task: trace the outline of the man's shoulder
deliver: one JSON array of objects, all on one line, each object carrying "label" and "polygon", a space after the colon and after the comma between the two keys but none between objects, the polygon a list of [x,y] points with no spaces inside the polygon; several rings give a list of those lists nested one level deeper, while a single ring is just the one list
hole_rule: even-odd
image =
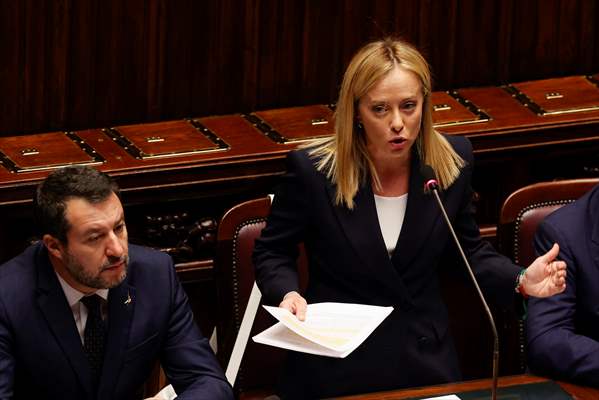
[{"label": "man's shoulder", "polygon": [[599,228],[598,224],[599,212],[599,184],[590,191],[577,200],[561,207],[551,213],[543,220],[539,226],[538,231],[553,235],[558,232],[561,236],[574,238],[574,244],[578,238],[582,238],[589,232],[596,232]]},{"label": "man's shoulder", "polygon": [[155,263],[161,263],[168,262],[170,258],[169,255],[161,251],[147,246],[129,243],[129,255],[131,259],[135,258],[142,261],[148,261],[150,262],[155,261]]},{"label": "man's shoulder", "polygon": [[546,217],[546,221],[554,223],[557,222],[565,222],[570,221],[574,223],[578,219],[582,218],[586,220],[589,219],[588,223],[592,223],[595,221],[593,215],[597,213],[597,209],[599,206],[599,184],[577,200],[563,206],[559,208]]},{"label": "man's shoulder", "polygon": [[0,265],[0,296],[5,300],[16,301],[18,298],[25,299],[32,296],[37,286],[38,276],[38,269],[37,261],[42,250],[43,245],[39,242],[30,246],[20,254],[8,261]]},{"label": "man's shoulder", "polygon": [[0,285],[8,280],[13,279],[17,277],[30,275],[34,273],[36,269],[36,261],[39,256],[39,254],[42,250],[43,245],[41,242],[37,242],[28,247],[23,252],[11,259],[0,265]]},{"label": "man's shoulder", "polygon": [[163,277],[171,273],[173,262],[169,255],[161,251],[141,245],[129,244],[129,275],[138,279],[145,276],[154,277]]}]

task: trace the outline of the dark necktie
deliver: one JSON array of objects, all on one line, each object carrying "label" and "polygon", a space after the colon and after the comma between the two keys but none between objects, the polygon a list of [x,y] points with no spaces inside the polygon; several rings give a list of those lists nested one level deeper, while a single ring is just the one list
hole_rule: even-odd
[{"label": "dark necktie", "polygon": [[84,350],[87,356],[91,366],[94,380],[94,386],[98,384],[102,368],[106,334],[106,325],[102,318],[101,306],[103,299],[99,296],[95,294],[93,295],[84,297],[80,300],[86,307],[88,311],[87,321],[85,326],[84,335]]}]

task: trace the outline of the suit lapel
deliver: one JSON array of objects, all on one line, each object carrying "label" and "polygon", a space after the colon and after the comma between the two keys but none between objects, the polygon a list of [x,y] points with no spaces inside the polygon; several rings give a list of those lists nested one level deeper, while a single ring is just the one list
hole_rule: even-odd
[{"label": "suit lapel", "polygon": [[116,288],[110,290],[108,301],[108,333],[101,381],[99,391],[99,398],[112,398],[122,366],[124,361],[135,304],[135,288],[129,285],[128,280],[126,280]]},{"label": "suit lapel", "polygon": [[411,164],[408,197],[405,216],[402,227],[395,250],[392,257],[392,262],[400,271],[404,268],[411,264],[414,259],[429,240],[430,233],[434,226],[441,216],[439,208],[432,194],[424,194],[424,179],[420,172],[420,162],[415,151],[413,152]]},{"label": "suit lapel", "polygon": [[[384,264],[389,262],[386,249],[378,223],[378,218],[372,190],[369,182],[359,189],[354,199],[354,209],[350,210],[343,206],[339,206],[333,205],[334,212],[355,252],[359,255],[363,264],[368,264],[373,260],[378,264]],[[330,203],[334,205],[335,193],[336,187],[329,185],[328,188]]]},{"label": "suit lapel", "polygon": [[54,337],[71,366],[75,375],[87,392],[88,397],[92,397],[92,386],[91,369],[88,361],[84,353],[81,341],[72,312],[69,306],[61,286],[49,261],[47,253],[44,247],[38,254],[38,292],[37,301],[40,309]]},{"label": "suit lapel", "polygon": [[360,264],[372,270],[372,276],[377,278],[395,292],[401,293],[404,300],[407,300],[407,289],[392,264],[387,252],[379,225],[375,202],[370,180],[368,180],[358,191],[354,198],[355,206],[353,210],[349,210],[345,207],[334,205],[336,187],[330,183],[327,187],[330,203],[348,241],[360,260]]}]

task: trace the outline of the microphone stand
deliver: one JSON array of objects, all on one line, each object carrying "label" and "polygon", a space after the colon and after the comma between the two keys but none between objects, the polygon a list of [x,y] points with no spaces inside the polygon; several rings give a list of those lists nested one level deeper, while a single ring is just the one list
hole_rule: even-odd
[{"label": "microphone stand", "polygon": [[434,186],[429,186],[427,185],[434,195],[438,203],[446,223],[452,235],[467,269],[473,283],[477,291],[479,297],[483,304],[493,332],[494,340],[493,363],[493,372],[491,396],[492,400],[497,400],[497,384],[498,376],[499,354],[499,342],[498,335],[494,319],[487,303],[474,275],[474,274],[455,232],[439,196],[438,189]]}]

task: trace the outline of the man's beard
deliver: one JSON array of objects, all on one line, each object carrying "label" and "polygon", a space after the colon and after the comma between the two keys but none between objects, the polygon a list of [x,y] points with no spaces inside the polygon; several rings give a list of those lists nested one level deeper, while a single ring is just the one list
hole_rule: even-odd
[{"label": "man's beard", "polygon": [[[70,274],[76,281],[85,286],[97,289],[110,289],[115,287],[122,283],[127,274],[129,260],[128,255],[110,258],[101,267],[95,274],[85,270],[85,268],[80,264],[76,258],[67,253],[67,257],[65,265],[66,268]],[[102,271],[108,267],[124,261],[125,262],[123,273],[118,277],[112,281],[105,279],[101,274]]]}]

